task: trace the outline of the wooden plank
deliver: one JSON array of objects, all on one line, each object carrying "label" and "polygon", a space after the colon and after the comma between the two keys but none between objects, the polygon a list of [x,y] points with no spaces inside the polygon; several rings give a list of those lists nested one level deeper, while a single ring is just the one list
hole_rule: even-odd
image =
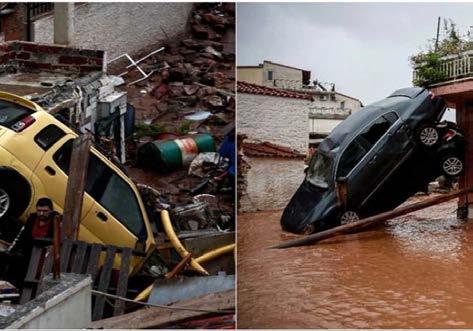
[{"label": "wooden plank", "polygon": [[[109,286],[111,274],[112,274],[112,269],[116,251],[116,247],[112,246],[107,247],[107,252],[104,264],[102,268],[98,287],[98,291],[107,292]],[[93,311],[93,315],[92,319],[97,320],[102,318],[105,305],[105,296],[100,296],[96,298],[95,305]]]},{"label": "wooden plank", "polygon": [[60,276],[60,270],[61,256],[60,252],[61,248],[61,228],[62,216],[58,215],[54,215],[54,224],[53,243],[52,252],[51,252],[53,259],[53,278],[57,280]]},{"label": "wooden plank", "polygon": [[40,259],[42,254],[43,248],[37,246],[33,246],[28,268],[22,293],[20,301],[20,304],[23,304],[27,302],[32,299],[34,288],[37,286],[33,283],[37,283],[36,277],[38,269]]},{"label": "wooden plank", "polygon": [[340,234],[344,234],[358,230],[360,230],[370,225],[384,221],[419,210],[448,201],[473,191],[472,187],[454,191],[450,193],[428,199],[389,211],[366,218],[349,224],[338,226],[328,230],[312,234],[299,239],[291,240],[269,247],[275,249],[279,249],[292,247],[312,244],[322,240],[330,238]]},{"label": "wooden plank", "polygon": [[83,268],[84,258],[86,253],[87,247],[87,243],[81,241],[77,243],[72,269],[72,273],[76,273],[79,274],[83,273]]},{"label": "wooden plank", "polygon": [[[150,307],[141,309],[131,313],[123,315],[92,322],[92,328],[117,329],[130,329],[161,328],[172,323],[176,323],[185,319],[198,317],[210,314],[207,312],[185,310],[176,310],[154,307]],[[175,306],[182,307],[195,308],[205,310],[230,310],[235,308],[235,291],[234,290],[207,295],[195,299],[177,302],[169,307]]]},{"label": "wooden plank", "polygon": [[84,191],[89,161],[91,138],[90,134],[83,134],[74,140],[72,149],[69,174],[64,205],[63,220],[63,229],[65,238],[75,240],[77,237],[82,208]]},{"label": "wooden plank", "polygon": [[[121,255],[121,262],[117,289],[116,296],[126,297],[128,283],[129,267],[131,258],[132,250],[131,248],[123,248]],[[125,312],[125,302],[121,300],[115,300],[114,316],[121,315]]]},{"label": "wooden plank", "polygon": [[98,264],[100,256],[100,254],[102,250],[102,246],[98,244],[93,244],[91,246],[89,258],[87,265],[86,273],[90,275],[91,275],[92,280],[94,283],[97,274],[98,268]]},{"label": "wooden plank", "polygon": [[191,261],[192,255],[190,253],[185,257],[175,266],[173,270],[165,274],[165,279],[170,279],[174,277],[180,272],[182,271],[187,264]]},{"label": "wooden plank", "polygon": [[61,263],[60,268],[61,272],[68,272],[68,268],[71,252],[72,246],[72,242],[71,242],[67,240],[63,242],[63,245],[61,251]]},{"label": "wooden plank", "polygon": [[36,296],[43,292],[44,290],[44,284],[43,280],[52,270],[54,262],[54,248],[51,246],[47,248],[47,252],[45,257],[40,276],[40,282],[38,285]]}]

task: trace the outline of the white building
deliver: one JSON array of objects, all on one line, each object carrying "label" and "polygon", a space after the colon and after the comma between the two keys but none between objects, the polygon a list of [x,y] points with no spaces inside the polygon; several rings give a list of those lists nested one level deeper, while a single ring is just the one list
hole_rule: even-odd
[{"label": "white building", "polygon": [[238,133],[248,137],[243,143],[243,156],[250,167],[244,175],[246,179],[246,192],[241,192],[240,211],[271,210],[284,208],[304,178],[305,161],[308,143],[307,122],[311,100],[309,95],[242,82],[237,82],[238,93],[237,104],[238,114],[237,119]]}]

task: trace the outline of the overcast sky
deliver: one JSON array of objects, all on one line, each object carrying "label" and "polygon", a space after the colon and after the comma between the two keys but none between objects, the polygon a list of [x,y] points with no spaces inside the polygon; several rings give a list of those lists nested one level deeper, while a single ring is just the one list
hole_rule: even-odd
[{"label": "overcast sky", "polygon": [[438,16],[450,18],[454,21],[462,34],[466,34],[470,25],[473,25],[473,3],[298,3],[237,3],[237,65],[256,65],[267,60],[312,71],[311,80],[335,83],[338,91],[360,99],[365,105],[383,98],[398,88],[412,86],[412,70],[409,63],[409,56],[426,49],[429,40],[435,37]]}]

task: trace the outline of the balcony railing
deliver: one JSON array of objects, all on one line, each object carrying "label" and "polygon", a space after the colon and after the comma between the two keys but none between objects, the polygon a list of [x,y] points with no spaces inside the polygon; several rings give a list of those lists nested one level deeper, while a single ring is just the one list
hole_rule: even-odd
[{"label": "balcony railing", "polygon": [[[470,77],[473,77],[473,51],[469,51],[456,55],[452,55],[441,58],[440,71],[444,75],[444,79],[440,83],[449,81],[462,79]],[[413,73],[413,80],[416,81],[419,77],[418,69],[424,64],[419,64],[415,69]]]}]

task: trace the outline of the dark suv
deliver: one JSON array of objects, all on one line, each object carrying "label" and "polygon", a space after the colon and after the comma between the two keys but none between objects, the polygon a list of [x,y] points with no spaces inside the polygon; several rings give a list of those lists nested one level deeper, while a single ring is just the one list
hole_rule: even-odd
[{"label": "dark suv", "polygon": [[431,94],[425,89],[414,87],[399,90],[383,100],[367,106],[351,115],[337,126],[326,139],[321,142],[306,171],[305,179],[284,210],[281,220],[281,225],[284,230],[296,233],[309,233],[321,231],[395,208],[415,193],[425,189],[430,181],[443,174],[450,177],[458,176],[463,170],[463,161],[464,139],[459,129],[451,122],[439,122],[446,108],[444,100]]}]

